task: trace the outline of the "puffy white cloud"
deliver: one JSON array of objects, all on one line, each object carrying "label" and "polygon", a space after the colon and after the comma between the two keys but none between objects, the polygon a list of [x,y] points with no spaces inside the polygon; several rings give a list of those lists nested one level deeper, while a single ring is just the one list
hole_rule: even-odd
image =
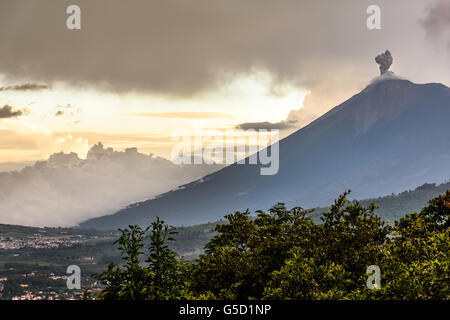
[{"label": "puffy white cloud", "polygon": [[129,148],[122,152],[115,151],[111,148],[106,148],[100,143],[91,148],[86,159],[80,159],[76,153],[56,153],[50,156],[48,160],[38,162],[19,171],[0,172],[0,223],[36,226],[71,226],[87,219],[113,213],[128,204],[150,198],[201,177],[220,168],[218,165],[195,165],[179,166],[163,158],[142,154],[135,148]]}]

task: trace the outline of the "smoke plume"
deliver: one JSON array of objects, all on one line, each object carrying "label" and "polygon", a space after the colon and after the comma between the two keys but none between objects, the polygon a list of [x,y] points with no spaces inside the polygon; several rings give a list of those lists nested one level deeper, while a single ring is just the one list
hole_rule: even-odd
[{"label": "smoke plume", "polygon": [[388,71],[393,62],[393,58],[389,50],[386,50],[385,53],[383,53],[379,55],[375,58],[376,63],[380,65],[380,74],[382,75]]}]

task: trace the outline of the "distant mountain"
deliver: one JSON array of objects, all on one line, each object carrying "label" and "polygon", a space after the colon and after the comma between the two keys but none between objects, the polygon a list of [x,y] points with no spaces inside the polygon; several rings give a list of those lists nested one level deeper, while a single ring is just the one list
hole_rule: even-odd
[{"label": "distant mountain", "polygon": [[274,176],[261,176],[259,165],[232,165],[189,184],[178,190],[166,193],[155,199],[134,204],[112,215],[86,221],[80,226],[102,229],[110,229],[132,224],[147,225],[156,215],[173,225],[190,225],[214,221],[233,210],[268,208],[276,202],[285,202],[288,206],[299,205],[305,208],[327,206],[339,194],[348,189],[353,189],[352,197],[359,199],[370,198],[402,192],[427,182],[445,182],[450,176],[450,88],[438,83],[417,84],[404,80],[381,77],[362,91],[306,126],[280,141],[280,171]]},{"label": "distant mountain", "polygon": [[39,161],[18,171],[0,172],[0,223],[35,226],[73,226],[80,222],[116,211],[130,203],[146,200],[223,168],[223,165],[209,165],[205,164],[191,165],[177,165],[166,159],[138,152],[137,148],[128,148],[123,151],[116,151],[111,148],[106,148],[100,142],[91,147],[85,160],[81,158],[75,153],[53,153],[46,161]]}]

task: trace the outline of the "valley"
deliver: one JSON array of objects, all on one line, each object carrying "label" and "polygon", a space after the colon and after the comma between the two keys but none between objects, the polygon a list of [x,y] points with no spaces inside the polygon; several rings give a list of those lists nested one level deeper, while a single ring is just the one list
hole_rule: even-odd
[{"label": "valley", "polygon": [[[113,244],[119,235],[119,231],[101,231],[92,229],[70,228],[42,228],[7,225],[0,225],[0,299],[16,299],[33,300],[56,299],[79,299],[86,289],[97,291],[102,289],[92,276],[101,272],[106,269],[109,262],[121,263],[121,258],[117,246]],[[450,181],[439,185],[433,184],[425,184],[414,189],[393,195],[360,201],[365,207],[373,202],[379,206],[376,213],[386,220],[394,221],[407,213],[420,210],[429,200],[450,189]],[[170,243],[170,247],[187,260],[196,259],[203,251],[204,246],[216,234],[214,230],[217,224],[224,222],[218,221],[198,225],[181,227],[176,228],[178,233],[173,237],[177,240]],[[78,265],[81,269],[81,290],[68,290],[66,284],[67,277],[66,270],[69,265]],[[316,221],[320,221],[319,216],[329,208],[321,207],[314,210],[311,215]]]}]

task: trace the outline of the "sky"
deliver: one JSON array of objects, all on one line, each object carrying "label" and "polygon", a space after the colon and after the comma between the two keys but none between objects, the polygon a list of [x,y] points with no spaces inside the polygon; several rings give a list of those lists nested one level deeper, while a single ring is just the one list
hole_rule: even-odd
[{"label": "sky", "polygon": [[[104,0],[1,0],[0,9],[0,223],[40,226],[72,226],[87,219],[113,213],[131,203],[151,198],[222,168],[221,164],[177,165],[169,161],[177,143],[172,136],[181,131],[196,134],[201,129],[218,133],[229,132],[241,137],[250,129],[279,129],[281,138],[289,135],[360,91],[380,74],[374,58],[389,49],[393,57],[391,69],[396,75],[418,83],[439,82],[450,86],[450,1],[446,0],[208,0]],[[67,6],[77,4],[81,11],[81,29],[69,30],[67,26]],[[374,3],[380,7],[381,28],[372,30],[367,27],[367,8]],[[253,144],[264,141],[253,138],[248,141]]]},{"label": "sky", "polygon": [[[92,1],[88,0],[54,1],[2,0],[0,7],[0,123],[0,171],[18,169],[58,152],[76,152],[80,158],[85,158],[90,148],[100,141],[106,146],[121,151],[135,146],[141,152],[169,158],[174,144],[171,137],[176,129],[197,127],[219,129],[280,128],[282,137],[293,132],[359,91],[378,75],[378,66],[374,61],[375,56],[389,48],[395,60],[391,69],[397,74],[418,83],[440,82],[450,86],[450,2],[445,0],[370,0],[323,1],[213,0]],[[381,30],[369,30],[366,25],[367,7],[375,3],[381,7]],[[81,8],[81,30],[68,30],[66,7],[75,3]]]}]

